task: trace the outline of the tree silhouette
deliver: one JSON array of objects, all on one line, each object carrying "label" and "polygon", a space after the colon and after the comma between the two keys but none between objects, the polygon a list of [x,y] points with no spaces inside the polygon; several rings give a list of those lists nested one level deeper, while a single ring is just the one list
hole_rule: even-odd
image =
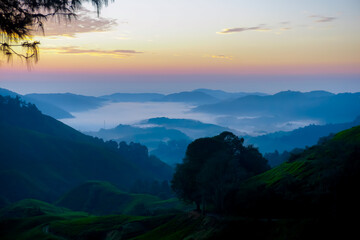
[{"label": "tree silhouette", "polygon": [[243,146],[244,139],[240,138],[229,132],[224,132],[219,135],[211,138],[200,138],[189,144],[183,163],[177,165],[171,185],[174,191],[179,198],[188,202],[194,202],[199,212],[202,205],[203,213],[206,208],[206,205],[210,206],[217,212],[221,213],[227,211],[225,202],[229,195],[236,190],[240,183],[246,179],[269,169],[267,162],[254,146]]},{"label": "tree silhouette", "polygon": [[44,34],[44,22],[48,20],[51,17],[56,17],[60,20],[62,18],[69,21],[74,18],[76,18],[76,12],[81,9],[83,2],[90,2],[97,8],[98,15],[102,6],[107,4],[109,0],[0,0],[0,52],[7,58],[8,62],[14,54],[15,55],[26,60],[27,64],[31,60],[38,61],[39,50],[38,45],[41,43],[37,41],[31,41],[31,31],[42,30]]}]

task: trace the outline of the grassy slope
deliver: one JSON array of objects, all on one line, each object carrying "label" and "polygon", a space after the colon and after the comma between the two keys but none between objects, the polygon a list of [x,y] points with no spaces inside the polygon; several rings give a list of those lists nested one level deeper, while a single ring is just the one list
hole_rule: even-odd
[{"label": "grassy slope", "polygon": [[178,209],[178,210],[185,209],[186,206],[176,199],[162,200],[155,196],[144,194],[131,194],[121,191],[111,184],[106,182],[92,181],[84,184],[72,190],[66,194],[56,202],[57,205],[69,208],[70,209],[78,211],[83,211],[98,215],[114,214],[147,215],[163,210]]},{"label": "grassy slope", "polygon": [[65,208],[58,207],[36,200],[28,199],[16,203],[0,211],[0,240],[15,239],[19,240],[32,239],[42,240],[47,239],[104,239],[107,237],[112,237],[116,239],[121,236],[126,239],[143,234],[166,223],[175,217],[175,215],[166,215],[154,217],[130,216],[122,215],[92,216],[82,212],[73,212]]},{"label": "grassy slope", "polygon": [[264,173],[256,176],[249,180],[248,184],[265,184],[269,187],[277,184],[281,184],[285,177],[291,176],[299,180],[308,180],[317,178],[319,181],[323,180],[321,177],[323,173],[331,168],[335,169],[340,168],[344,165],[348,155],[360,148],[360,126],[358,126],[341,132],[337,134],[329,141],[321,145],[312,147],[306,150],[295,158],[292,162],[287,162]]},{"label": "grassy slope", "polygon": [[[228,218],[220,219],[211,216],[207,217],[191,214],[167,215],[152,217],[131,216],[121,215],[97,216],[78,215],[69,213],[67,214],[46,214],[21,218],[16,218],[0,220],[0,238],[3,240],[28,240],[32,239],[43,240],[66,240],[123,239],[145,239],[149,240],[156,239],[174,240],[187,239],[233,239],[235,235],[245,239],[324,239],[323,237],[335,236],[328,234],[330,229],[337,227],[331,222],[321,225],[316,221],[308,219],[298,220],[287,220],[271,221],[259,219]],[[345,237],[345,232],[341,237]]]},{"label": "grassy slope", "polygon": [[0,211],[0,239],[5,240],[15,239],[19,240],[34,239],[41,240],[58,239],[81,239],[85,240],[89,239],[182,239],[187,236],[192,235],[204,230],[202,226],[204,221],[203,217],[197,216],[193,217],[185,214],[178,214],[162,215],[151,217],[119,215],[94,216],[81,212],[73,212],[65,208],[58,207],[36,200],[29,199],[18,202]]}]

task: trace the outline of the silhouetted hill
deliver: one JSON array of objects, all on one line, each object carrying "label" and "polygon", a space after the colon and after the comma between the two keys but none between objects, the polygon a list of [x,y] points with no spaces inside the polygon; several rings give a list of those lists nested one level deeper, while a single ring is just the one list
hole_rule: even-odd
[{"label": "silhouetted hill", "polygon": [[14,98],[15,97],[18,95],[18,96],[22,96],[21,95],[17,93],[6,89],[0,88],[0,96],[9,96]]},{"label": "silhouetted hill", "polygon": [[[10,201],[14,201],[26,198],[35,198],[49,201],[55,199],[68,190],[88,180],[101,180],[108,181],[123,189],[127,190],[139,179],[147,181],[171,179],[172,169],[164,163],[157,159],[148,157],[146,147],[136,146],[134,148],[128,147],[126,152],[122,151],[127,145],[120,147],[114,142],[105,143],[101,140],[85,135],[54,119],[39,112],[34,105],[22,102],[18,99],[0,97],[0,183],[7,183],[0,186],[0,195]],[[138,152],[139,148],[143,150]]]},{"label": "silhouetted hill", "polygon": [[138,127],[127,125],[119,125],[112,129],[101,129],[97,132],[88,132],[86,133],[92,136],[101,138],[105,140],[114,140],[118,142],[124,141],[127,142],[137,142],[143,144],[149,148],[150,154],[154,154],[158,157],[163,161],[172,166],[176,163],[180,162],[184,156],[186,150],[187,144],[191,142],[191,139],[185,134],[179,130],[167,128],[162,126],[144,127]]},{"label": "silhouetted hill", "polygon": [[157,127],[158,126],[150,127],[139,127],[128,125],[123,125],[121,124],[116,127],[112,129],[101,129],[97,132],[88,132],[86,133],[92,136],[101,138],[105,140],[115,140],[119,142],[123,141],[130,142],[137,142],[145,145],[151,149],[156,148],[160,142],[165,142],[171,140],[181,140],[185,139],[186,140],[190,138],[180,131],[175,129],[169,129],[161,126]]},{"label": "silhouetted hill", "polygon": [[360,102],[360,93],[346,93],[334,94],[322,91],[316,91],[304,93],[289,91],[284,92],[280,92],[276,94],[268,96],[248,96],[229,101],[225,101],[213,104],[200,106],[194,109],[194,111],[221,114],[226,114],[238,116],[265,117],[271,116],[274,118],[285,120],[313,119],[329,123],[337,123],[350,121],[360,114],[360,104],[353,104]]},{"label": "silhouetted hill", "polygon": [[216,90],[208,89],[200,88],[202,89],[197,89],[193,91],[196,92],[202,92],[221,100],[229,100],[238,98],[251,95],[264,96],[269,95],[264,93],[258,92],[227,92],[220,90]]},{"label": "silhouetted hill", "polygon": [[34,99],[29,97],[23,96],[20,94],[10,91],[9,90],[0,88],[0,96],[7,96],[14,97],[18,96],[22,98],[25,101],[35,104],[40,111],[45,114],[53,117],[57,119],[68,118],[73,118],[73,116],[68,112],[63,109],[56,106],[47,102],[42,101],[37,99]]},{"label": "silhouetted hill", "polygon": [[153,118],[146,120],[142,121],[141,124],[148,124],[158,126],[165,127],[169,129],[175,129],[180,131],[184,133],[188,136],[193,139],[217,135],[225,131],[231,131],[238,134],[235,130],[213,124],[205,123],[196,120],[188,119],[172,119],[164,117],[159,117],[157,118]]},{"label": "silhouetted hill", "polygon": [[103,106],[106,102],[105,99],[89,96],[78,95],[70,93],[56,93],[52,94],[28,94],[24,96],[30,100],[35,100],[44,102],[49,103],[65,110],[69,112],[76,112],[85,111]]},{"label": "silhouetted hill", "polygon": [[202,92],[178,92],[180,93],[175,93],[167,95],[159,99],[158,101],[167,102],[180,102],[198,104],[205,104],[214,103],[219,101],[218,99],[207,94]]},{"label": "silhouetted hill", "polygon": [[237,132],[234,130],[213,124],[209,124],[194,120],[188,119],[173,119],[162,117],[157,118],[153,118],[142,121],[136,125],[131,126],[129,125],[119,125],[112,129],[102,129],[97,132],[87,132],[89,135],[107,140],[114,140],[118,142],[124,141],[129,142],[138,142],[145,145],[149,148],[151,154],[155,155],[165,162],[173,166],[177,163],[181,162],[182,158],[184,157],[187,146],[191,141],[193,139],[215,135],[225,131],[230,131]]},{"label": "silhouetted hill", "polygon": [[101,96],[101,98],[113,101],[114,102],[142,102],[155,101],[160,99],[166,95],[155,93],[113,93],[115,94]]},{"label": "silhouetted hill", "polygon": [[353,122],[345,123],[332,124],[320,125],[311,125],[291,131],[287,132],[277,132],[255,137],[245,137],[247,143],[252,144],[259,148],[262,153],[274,152],[276,150],[280,152],[285,151],[289,151],[295,148],[303,148],[317,144],[317,143],[321,137],[325,137],[331,134],[334,134],[344,130],[355,126],[360,125],[360,117],[357,117]]}]

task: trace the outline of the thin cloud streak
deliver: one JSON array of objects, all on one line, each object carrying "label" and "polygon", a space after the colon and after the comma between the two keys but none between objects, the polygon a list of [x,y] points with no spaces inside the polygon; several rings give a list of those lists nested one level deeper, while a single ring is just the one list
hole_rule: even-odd
[{"label": "thin cloud streak", "polygon": [[318,15],[312,15],[308,17],[312,18],[317,19],[314,21],[320,23],[331,22],[337,19],[336,17],[330,17]]},{"label": "thin cloud streak", "polygon": [[211,56],[207,56],[205,57],[216,59],[232,60],[233,60],[233,56],[219,55],[209,55]]},{"label": "thin cloud streak", "polygon": [[280,23],[280,24],[285,25],[291,24],[290,23],[290,21],[283,21],[281,22]]},{"label": "thin cloud streak", "polygon": [[216,33],[221,34],[226,34],[237,33],[247,31],[269,31],[272,29],[266,28],[264,24],[261,24],[261,25],[254,27],[247,27],[229,28],[224,29],[221,31]]},{"label": "thin cloud streak", "polygon": [[130,57],[136,54],[141,54],[145,52],[141,52],[134,50],[108,50],[88,49],[84,49],[76,47],[71,46],[71,47],[51,48],[43,48],[43,50],[52,51],[54,51],[61,54],[83,54],[99,56],[104,56],[125,57]]}]

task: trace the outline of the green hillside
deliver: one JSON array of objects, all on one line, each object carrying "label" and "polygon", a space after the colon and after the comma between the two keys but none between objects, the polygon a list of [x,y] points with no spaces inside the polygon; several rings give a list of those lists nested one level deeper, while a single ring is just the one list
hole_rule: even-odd
[{"label": "green hillside", "polygon": [[0,219],[19,218],[24,218],[37,216],[44,215],[55,215],[67,217],[81,216],[82,217],[90,215],[84,212],[75,212],[65,208],[57,206],[41,201],[34,199],[24,199],[14,203],[4,208],[0,209]]},{"label": "green hillside", "polygon": [[264,183],[268,186],[282,184],[286,177],[291,176],[298,180],[308,181],[313,180],[312,184],[319,183],[324,180],[325,172],[331,169],[335,171],[343,171],[345,166],[354,160],[353,154],[357,154],[360,149],[360,126],[358,126],[341,132],[337,134],[330,140],[320,145],[317,145],[307,149],[302,153],[294,157],[290,161],[268,171],[253,178],[252,181],[256,181]]},{"label": "green hillside", "polygon": [[[190,230],[195,231],[191,228],[183,229],[185,223],[191,223],[193,219],[179,215],[174,214],[151,217],[120,215],[94,216],[81,212],[73,212],[65,208],[58,207],[41,201],[31,199],[27,199],[13,204],[6,208],[0,210],[0,238],[3,240],[29,240],[33,239],[42,240],[57,240],[72,239],[76,240],[111,239],[135,239],[150,232],[157,240],[169,236],[177,236],[169,232],[160,233],[159,229],[170,226],[172,230],[180,232],[182,236]],[[171,239],[182,239],[178,238],[171,237]]]},{"label": "green hillside", "polygon": [[[0,97],[0,196],[4,199],[11,202],[27,198],[34,198],[47,201],[54,201],[71,189],[89,180],[98,180],[111,182],[121,189],[129,190],[137,180],[151,181],[156,180],[161,181],[170,179],[172,175],[172,169],[164,163],[155,158],[150,158],[145,150],[140,153],[130,150],[125,154],[120,152],[117,144],[113,142],[106,142],[83,134],[56,120],[40,113],[34,105],[25,103],[18,99]],[[133,161],[134,156],[138,157],[142,161]]]},{"label": "green hillside", "polygon": [[[169,240],[196,239],[232,239],[236,236],[246,239],[267,239],[271,240],[280,239],[332,239],[328,237],[337,237],[340,239],[346,239],[350,236],[348,232],[338,235],[333,231],[338,227],[331,221],[327,221],[321,225],[317,220],[307,219],[303,220],[293,219],[289,220],[281,219],[274,221],[263,219],[253,219],[238,217],[228,217],[202,216],[196,213],[182,214],[174,214],[151,217],[118,215],[98,216],[94,216],[69,211],[65,213],[47,213],[35,215],[29,215],[22,218],[16,218],[0,219],[0,238],[3,240],[30,240],[34,239],[41,240],[74,240],[133,239],[156,240],[160,239]],[[44,205],[40,201],[39,206]],[[34,209],[38,208],[35,204]]]},{"label": "green hillside", "polygon": [[301,153],[292,157],[289,161],[264,173],[253,177],[243,183],[239,190],[238,195],[239,202],[237,206],[239,211],[245,212],[248,214],[256,214],[260,216],[287,217],[292,217],[296,216],[338,219],[348,213],[347,220],[349,216],[360,210],[357,203],[360,199],[354,188],[360,181],[360,125],[339,133],[329,140],[309,148],[305,150]]},{"label": "green hillside", "polygon": [[176,199],[162,200],[155,196],[144,194],[131,194],[121,191],[113,185],[107,182],[92,181],[81,185],[73,189],[56,202],[57,206],[62,206],[74,210],[88,212],[97,215],[115,214],[138,215],[151,215],[156,214],[156,212],[176,210],[185,209],[186,206]]}]

